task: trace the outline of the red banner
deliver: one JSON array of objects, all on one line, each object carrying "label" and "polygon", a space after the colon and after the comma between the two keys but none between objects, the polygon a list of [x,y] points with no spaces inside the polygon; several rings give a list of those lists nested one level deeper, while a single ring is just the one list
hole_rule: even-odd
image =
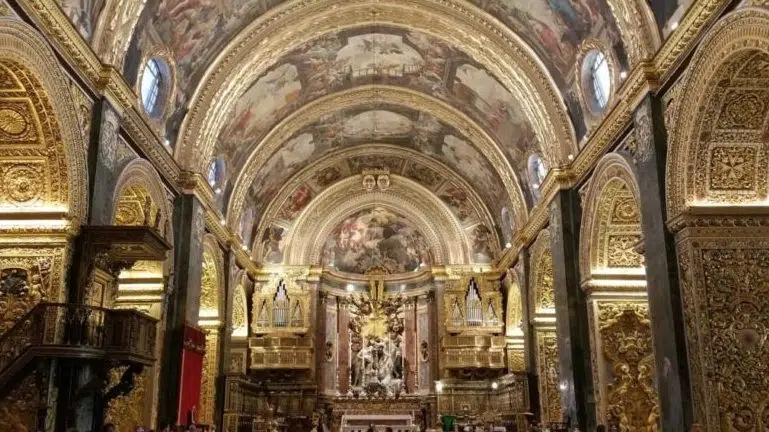
[{"label": "red banner", "polygon": [[184,333],[184,346],[182,356],[182,365],[180,389],[180,395],[177,424],[186,425],[192,422],[197,422],[197,412],[200,405],[201,389],[201,383],[203,372],[203,360],[205,352],[205,334],[203,330],[193,327],[185,326]]}]

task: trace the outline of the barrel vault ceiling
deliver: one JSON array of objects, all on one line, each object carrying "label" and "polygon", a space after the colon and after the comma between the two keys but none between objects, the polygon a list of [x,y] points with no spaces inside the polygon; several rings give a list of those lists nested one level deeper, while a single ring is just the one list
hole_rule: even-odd
[{"label": "barrel vault ceiling", "polygon": [[[471,250],[486,241],[483,260],[488,261],[511,239],[516,227],[522,224],[537,198],[529,186],[529,157],[540,154],[549,166],[557,166],[576,151],[591,122],[579,101],[578,66],[585,45],[599,41],[622,71],[628,67],[628,56],[612,6],[604,0],[421,0],[417,1],[317,0],[148,0],[137,10],[138,18],[122,64],[126,78],[135,84],[145,59],[162,52],[173,67],[175,85],[159,130],[169,140],[180,163],[196,159],[198,171],[214,160],[221,160],[226,172],[218,201],[229,225],[238,230],[257,260],[265,260],[265,242],[276,242],[274,230],[288,231],[307,205],[321,198],[332,184],[375,168],[423,186],[422,191],[442,203],[466,233]],[[84,38],[92,39],[102,11],[110,9],[110,0],[58,0]],[[435,18],[409,25],[409,14]],[[496,41],[507,42],[508,48],[488,52]],[[522,79],[508,70],[534,71]],[[211,101],[227,100],[212,114]],[[407,217],[393,209],[388,220]],[[232,66],[232,77],[220,70]],[[440,15],[444,7],[455,12]],[[338,8],[338,19],[329,9]]]}]

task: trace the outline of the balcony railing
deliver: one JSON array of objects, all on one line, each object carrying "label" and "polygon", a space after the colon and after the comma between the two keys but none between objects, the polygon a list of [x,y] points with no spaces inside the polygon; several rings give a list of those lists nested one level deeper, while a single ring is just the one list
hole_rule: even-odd
[{"label": "balcony railing", "polygon": [[149,365],[154,361],[154,356],[156,333],[156,320],[139,312],[127,310],[114,310],[74,304],[39,303],[0,338],[0,383],[11,376],[15,367],[23,367],[26,361],[36,356],[94,358],[109,357],[119,361],[125,361]]},{"label": "balcony railing", "polygon": [[289,337],[255,337],[250,339],[251,361],[250,368],[255,369],[310,369],[314,362],[312,338],[287,336]]},{"label": "balcony railing", "polygon": [[453,336],[449,335],[442,339],[443,360],[446,368],[454,369],[457,368],[489,368],[497,369],[505,367],[505,338],[500,336]]}]

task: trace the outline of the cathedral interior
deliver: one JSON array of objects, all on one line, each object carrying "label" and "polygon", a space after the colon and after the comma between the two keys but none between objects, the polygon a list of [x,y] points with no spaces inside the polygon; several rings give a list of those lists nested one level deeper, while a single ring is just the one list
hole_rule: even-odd
[{"label": "cathedral interior", "polygon": [[769,432],[769,2],[762,0],[0,0],[0,432],[202,431],[237,432],[598,431],[645,432]]}]

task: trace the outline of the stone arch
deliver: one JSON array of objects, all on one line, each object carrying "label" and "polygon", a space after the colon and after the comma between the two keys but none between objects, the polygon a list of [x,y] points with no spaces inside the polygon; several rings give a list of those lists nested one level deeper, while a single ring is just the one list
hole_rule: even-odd
[{"label": "stone arch", "polygon": [[[387,156],[397,156],[429,169],[446,179],[452,184],[464,190],[472,204],[475,213],[461,223],[474,223],[476,220],[487,226],[493,226],[495,222],[486,204],[463,178],[450,168],[424,154],[417,151],[390,144],[371,143],[340,151],[314,162],[292,177],[280,190],[261,216],[254,232],[256,236],[250,238],[255,239],[263,238],[265,230],[278,220],[284,225],[290,225],[291,222],[280,216],[281,210],[289,201],[298,188],[312,180],[316,173],[334,167],[342,161],[353,157],[366,155]],[[400,171],[390,175],[408,175],[408,172]],[[318,193],[334,184],[329,184],[322,189],[314,191]],[[242,228],[245,219],[241,219],[240,223]],[[246,211],[254,209],[250,206]]]},{"label": "stone arch", "polygon": [[613,153],[604,157],[598,164],[583,200],[582,228],[580,235],[580,269],[583,282],[594,278],[599,279],[605,276],[633,274],[643,276],[645,272],[643,265],[643,256],[633,249],[641,240],[642,235],[639,192],[635,176],[629,163],[621,154]]},{"label": "stone arch", "polygon": [[[13,97],[14,101],[6,100],[1,111],[3,119],[2,136],[11,143],[4,145],[0,155],[9,160],[0,166],[3,175],[9,175],[13,178],[3,179],[6,194],[0,203],[0,212],[4,207],[17,213],[19,207],[30,208],[53,214],[63,212],[70,218],[80,223],[84,222],[87,214],[87,188],[86,147],[76,115],[78,109],[73,103],[67,80],[56,65],[58,61],[46,42],[33,28],[18,20],[0,17],[0,92],[4,93],[2,99]],[[14,162],[14,158],[26,159],[26,163]]]},{"label": "stone arch", "polygon": [[731,13],[720,20],[704,39],[688,67],[689,73],[677,104],[690,108],[679,112],[676,119],[670,125],[666,185],[667,189],[668,218],[673,219],[691,207],[714,206],[766,205],[769,195],[769,149],[764,142],[768,130],[769,105],[767,98],[769,87],[769,11],[757,8],[744,8]]},{"label": "stone arch", "polygon": [[375,204],[402,214],[418,225],[430,246],[435,264],[470,264],[471,249],[469,238],[446,205],[425,188],[408,179],[398,176],[391,176],[391,185],[387,191],[366,192],[361,186],[359,177],[351,177],[336,184],[322,193],[302,213],[285,239],[286,248],[284,264],[320,264],[323,246],[329,234],[336,224],[355,211]]},{"label": "stone arch", "polygon": [[246,275],[240,275],[235,278],[236,283],[234,287],[232,313],[232,337],[242,338],[248,336],[248,316],[246,286],[245,287]]},{"label": "stone arch", "polygon": [[[182,125],[181,142],[175,154],[182,165],[196,171],[202,171],[206,162],[210,159],[219,130],[238,96],[278,58],[303,43],[317,38],[329,32],[371,24],[374,16],[376,22],[390,26],[416,29],[445,40],[471,54],[522,102],[523,111],[530,120],[541,142],[548,143],[545,153],[552,166],[569,163],[567,157],[577,151],[575,134],[563,100],[552,78],[540,60],[517,34],[473,5],[451,1],[421,0],[391,0],[374,4],[328,0],[313,2],[290,2],[259,18],[240,33],[209,68],[192,98],[189,112]],[[258,55],[264,51],[271,55]],[[482,37],[475,36],[481,31]]]},{"label": "stone arch", "polygon": [[[173,242],[171,219],[172,210],[162,185],[162,180],[154,167],[147,161],[143,159],[135,159],[124,167],[117,181],[112,201],[114,206],[111,212],[113,221],[120,225],[143,225],[147,223],[160,231],[169,242]],[[146,209],[143,208],[145,201],[150,201],[149,214],[145,214]],[[117,222],[122,219],[123,223]]]},{"label": "stone arch", "polygon": [[[617,424],[623,429],[656,430],[659,416],[659,400],[654,381],[655,365],[647,296],[644,257],[635,250],[642,238],[642,233],[639,192],[635,175],[628,159],[616,152],[603,157],[597,165],[583,199],[582,227],[580,237],[580,265],[582,284],[587,293],[588,321],[590,325],[590,352],[596,404],[600,423]],[[632,398],[622,397],[616,388],[627,389]],[[635,348],[630,354],[625,348],[632,339]]]},{"label": "stone arch", "polygon": [[522,327],[524,300],[522,293],[522,289],[517,272],[511,269],[506,272],[505,280],[506,290],[506,312],[505,316],[506,324],[505,324],[507,336],[515,336],[518,332],[514,330],[521,331]]}]

